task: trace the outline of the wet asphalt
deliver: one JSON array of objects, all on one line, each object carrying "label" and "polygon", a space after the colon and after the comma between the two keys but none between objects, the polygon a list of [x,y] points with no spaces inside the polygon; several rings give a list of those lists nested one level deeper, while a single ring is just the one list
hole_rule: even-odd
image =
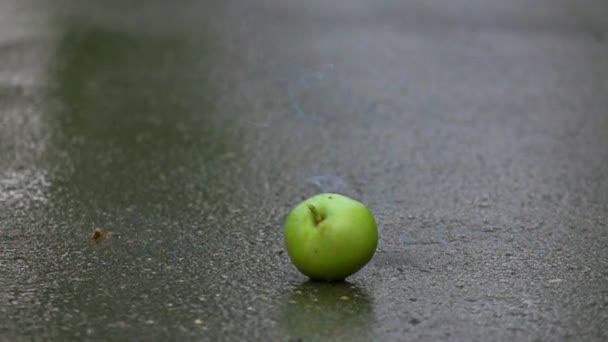
[{"label": "wet asphalt", "polygon": [[[463,341],[606,341],[608,320],[608,5],[603,1],[538,0],[378,1],[151,1],[135,5],[123,1],[7,0],[0,2],[0,340],[224,341],[387,341],[432,340]],[[380,241],[374,260],[343,284],[310,283],[290,264],[282,242],[282,223],[289,210],[303,199],[320,192],[340,192],[369,205],[379,223]],[[90,240],[96,227],[105,231],[110,237]]]}]

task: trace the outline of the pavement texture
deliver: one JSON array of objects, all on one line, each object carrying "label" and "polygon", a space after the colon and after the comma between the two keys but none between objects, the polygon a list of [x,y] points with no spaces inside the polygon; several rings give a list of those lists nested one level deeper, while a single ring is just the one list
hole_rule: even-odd
[{"label": "pavement texture", "polygon": [[[389,1],[153,1],[4,1],[0,2],[0,340],[95,340],[314,341],[318,340],[377,341],[439,340],[460,341],[608,341],[608,4],[604,1],[527,0]],[[369,205],[379,223],[380,241],[374,260],[343,284],[311,283],[293,267],[283,247],[282,225],[287,212],[303,199],[320,192],[339,192]],[[96,227],[111,233],[110,239],[89,239]]]}]

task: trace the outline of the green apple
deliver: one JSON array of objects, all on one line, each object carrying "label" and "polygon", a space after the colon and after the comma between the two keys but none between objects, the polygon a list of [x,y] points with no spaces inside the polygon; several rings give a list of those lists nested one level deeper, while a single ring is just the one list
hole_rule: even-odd
[{"label": "green apple", "polygon": [[372,213],[365,205],[348,197],[338,194],[326,193],[314,196],[304,201],[295,207],[286,218],[285,227],[285,240],[287,252],[295,266],[304,274],[314,280],[320,280],[333,281],[342,280],[358,271],[370,261],[374,254],[377,245],[378,237],[377,226]]}]

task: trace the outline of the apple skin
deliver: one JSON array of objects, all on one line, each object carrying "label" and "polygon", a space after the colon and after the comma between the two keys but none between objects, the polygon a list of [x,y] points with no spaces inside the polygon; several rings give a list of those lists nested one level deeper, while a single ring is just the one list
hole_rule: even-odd
[{"label": "apple skin", "polygon": [[372,213],[364,204],[345,196],[331,193],[324,193],[312,197],[297,205],[287,216],[284,230],[286,249],[292,261],[299,271],[314,280],[339,281],[355,273],[368,263],[374,255],[377,246],[378,236],[377,226]]}]

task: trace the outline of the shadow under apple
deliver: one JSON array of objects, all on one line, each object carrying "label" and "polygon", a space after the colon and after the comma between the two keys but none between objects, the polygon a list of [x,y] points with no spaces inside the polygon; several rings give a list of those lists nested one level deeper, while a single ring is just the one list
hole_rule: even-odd
[{"label": "shadow under apple", "polygon": [[327,338],[333,340],[362,340],[369,339],[375,319],[372,300],[364,288],[348,282],[327,283],[323,282],[308,281],[299,285],[288,295],[284,308],[282,323],[289,336],[297,340],[323,339]]}]

